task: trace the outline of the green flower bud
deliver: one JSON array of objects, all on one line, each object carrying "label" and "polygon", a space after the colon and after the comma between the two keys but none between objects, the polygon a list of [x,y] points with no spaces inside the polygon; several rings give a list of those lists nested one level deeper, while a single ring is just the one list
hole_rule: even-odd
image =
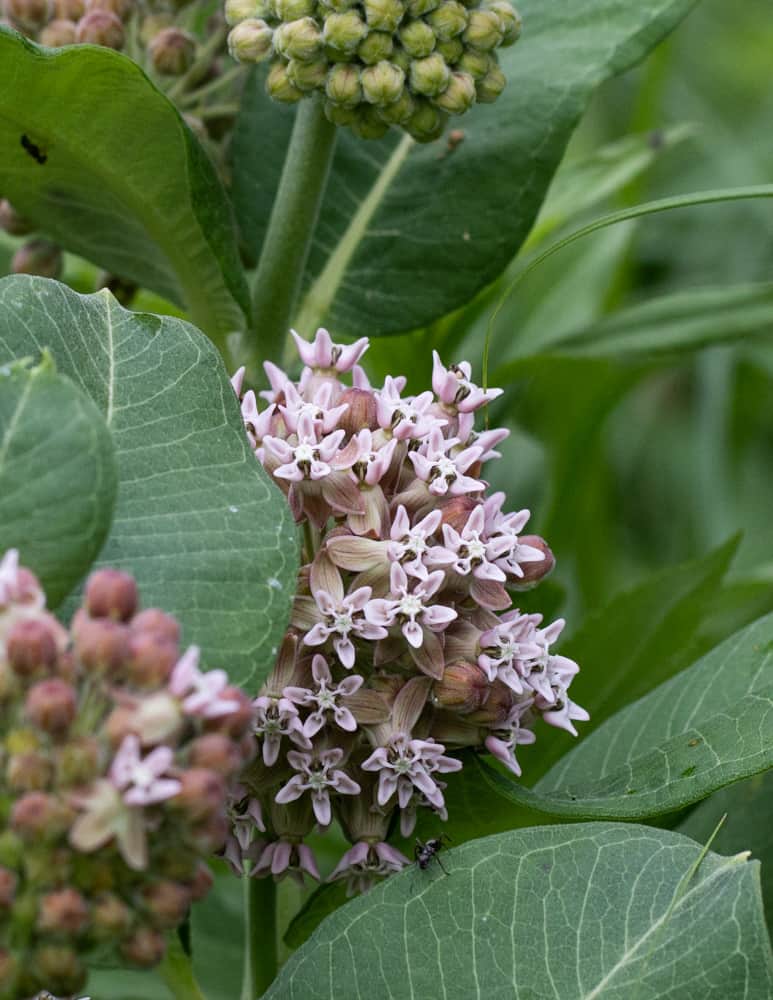
[{"label": "green flower bud", "polygon": [[330,15],[325,19],[324,28],[324,40],[326,45],[333,49],[346,54],[353,54],[368,32],[367,26],[357,12],[353,10],[345,13],[335,13]]},{"label": "green flower bud", "polygon": [[414,113],[416,109],[416,102],[409,92],[407,88],[403,88],[401,95],[396,101],[383,108],[379,108],[379,113],[382,120],[390,124],[401,125],[405,123]]},{"label": "green flower bud", "polygon": [[77,34],[76,24],[72,21],[61,19],[55,19],[48,24],[41,32],[39,38],[40,44],[51,48],[64,47],[75,43]]},{"label": "green flower bud", "polygon": [[169,27],[156,35],[150,43],[149,50],[154,69],[161,75],[178,76],[186,72],[192,64],[196,53],[196,39],[187,32],[177,27]]},{"label": "green flower bud", "polygon": [[463,5],[455,0],[445,0],[437,8],[427,15],[426,21],[432,28],[439,41],[447,41],[463,32],[467,26],[469,14]]},{"label": "green flower bud", "polygon": [[405,7],[401,0],[364,0],[364,4],[366,19],[370,28],[391,32],[395,31],[405,15]]},{"label": "green flower bud", "polygon": [[434,96],[445,90],[450,78],[450,71],[442,56],[438,53],[434,53],[423,59],[412,61],[410,69],[410,87],[416,93],[428,96]]},{"label": "green flower bud", "polygon": [[462,38],[466,44],[482,51],[489,51],[501,44],[504,33],[501,20],[495,12],[490,10],[477,9],[470,12],[468,24]]},{"label": "green flower bud", "polygon": [[352,126],[357,119],[358,113],[356,109],[338,105],[328,100],[325,103],[323,108],[326,118],[333,124],[339,126]]},{"label": "green flower bud", "polygon": [[442,133],[448,117],[427,101],[417,101],[417,109],[403,127],[417,142],[429,142],[438,138]]},{"label": "green flower bud", "polygon": [[366,139],[378,139],[383,137],[389,129],[389,125],[383,121],[376,108],[366,105],[361,105],[356,111],[356,116],[351,125],[352,130],[361,138]]},{"label": "green flower bud", "polygon": [[226,0],[225,7],[225,20],[229,26],[234,26],[242,21],[250,19],[260,19],[265,20],[275,15],[269,0]]},{"label": "green flower bud", "polygon": [[357,55],[361,61],[367,65],[373,65],[391,57],[394,49],[393,37],[389,32],[371,31],[368,35],[360,44],[357,50]]},{"label": "green flower bud", "polygon": [[274,7],[276,15],[279,19],[285,22],[289,22],[314,15],[317,6],[315,0],[274,0]]},{"label": "green flower bud", "polygon": [[333,67],[328,73],[325,88],[327,96],[332,103],[343,108],[354,108],[362,101],[362,90],[359,77],[359,72],[356,66],[346,63],[342,63]]},{"label": "green flower bud", "polygon": [[301,99],[303,92],[293,85],[289,78],[286,65],[279,60],[275,60],[271,65],[266,81],[266,89],[269,96],[278,101],[286,103],[293,103]]},{"label": "green flower bud", "polygon": [[475,49],[466,49],[456,64],[456,69],[469,74],[477,81],[483,78],[496,63],[494,59],[488,54]]},{"label": "green flower bud", "polygon": [[357,0],[321,0],[319,6],[324,10],[330,10],[339,13],[343,13],[357,5]]},{"label": "green flower bud", "polygon": [[300,90],[309,91],[324,87],[329,67],[327,60],[323,57],[312,61],[290,60],[287,66],[287,74],[291,83]]},{"label": "green flower bud", "polygon": [[500,20],[504,32],[502,46],[507,47],[516,43],[520,37],[522,30],[522,18],[518,11],[506,0],[493,0],[486,4],[486,8],[496,13]]},{"label": "green flower bud", "polygon": [[465,51],[465,47],[459,37],[437,43],[435,51],[440,54],[449,66],[455,65],[462,56]]},{"label": "green flower bud", "polygon": [[497,99],[504,89],[506,84],[506,79],[504,74],[498,64],[494,63],[484,77],[477,81],[476,85],[477,101],[481,103],[492,103]]},{"label": "green flower bud", "polygon": [[363,70],[360,75],[361,83],[365,100],[380,107],[391,104],[401,96],[404,87],[405,75],[402,70],[387,61],[382,61],[377,64]]},{"label": "green flower bud", "polygon": [[274,33],[274,47],[276,52],[288,59],[311,60],[319,54],[323,46],[322,35],[315,20],[310,17],[305,17],[281,24]]},{"label": "green flower bud", "polygon": [[470,74],[463,72],[452,72],[448,86],[442,93],[433,99],[435,104],[448,113],[457,115],[464,114],[476,101],[476,83]]},{"label": "green flower bud", "polygon": [[230,55],[239,62],[259,62],[268,58],[272,53],[272,40],[274,32],[264,20],[251,18],[240,22],[229,33],[227,42]]},{"label": "green flower bud", "polygon": [[429,55],[435,47],[436,38],[435,33],[429,25],[421,20],[413,20],[402,26],[399,31],[400,42],[407,53],[414,58],[423,58]]},{"label": "green flower bud", "polygon": [[401,47],[396,47],[390,57],[390,61],[402,69],[406,76],[409,74],[412,61],[411,57],[406,50]]},{"label": "green flower bud", "polygon": [[439,0],[408,0],[407,7],[407,12],[411,17],[418,18],[436,8],[439,4]]}]

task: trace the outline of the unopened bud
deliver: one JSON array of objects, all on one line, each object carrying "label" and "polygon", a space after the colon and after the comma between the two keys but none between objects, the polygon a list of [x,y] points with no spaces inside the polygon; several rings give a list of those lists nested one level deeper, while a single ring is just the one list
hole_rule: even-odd
[{"label": "unopened bud", "polygon": [[464,45],[458,36],[449,40],[437,43],[435,51],[440,54],[449,66],[455,65],[462,56],[465,50]]},{"label": "unopened bud", "polygon": [[501,20],[493,10],[476,9],[469,13],[468,25],[461,38],[466,44],[482,51],[489,51],[501,44],[504,33]]},{"label": "unopened bud", "polygon": [[110,11],[93,10],[87,13],[77,24],[77,42],[82,43],[90,43],[118,50],[122,49],[125,39],[124,28],[120,18]]},{"label": "unopened bud", "polygon": [[347,405],[347,409],[339,420],[338,426],[346,431],[346,437],[348,438],[364,429],[377,430],[378,424],[376,401],[374,393],[370,390],[354,388],[348,388],[343,391],[338,399],[338,405]]},{"label": "unopened bud", "polygon": [[313,15],[317,6],[315,0],[274,0],[274,7],[277,18],[284,22],[289,22]]},{"label": "unopened bud", "polygon": [[497,99],[504,89],[506,84],[506,78],[499,65],[495,63],[489,70],[485,76],[477,81],[476,86],[477,99],[479,103],[492,103]]},{"label": "unopened bud", "polygon": [[436,52],[426,57],[412,62],[410,72],[410,87],[416,93],[432,97],[442,92],[448,85],[451,73],[448,66],[441,55]]},{"label": "unopened bud", "polygon": [[[346,63],[339,63],[331,68],[327,76],[325,87],[326,94],[332,102],[344,108],[352,108],[357,106],[362,99],[362,89],[360,85],[359,72],[356,66]],[[360,390],[349,389],[345,392],[355,392]],[[348,411],[343,416],[344,421],[348,415]],[[339,426],[343,426],[343,421],[339,421]],[[373,406],[375,414],[375,401]]]},{"label": "unopened bud", "polygon": [[158,33],[150,43],[149,50],[154,69],[162,75],[175,76],[181,75],[188,70],[194,61],[196,50],[196,40],[191,34],[176,27],[170,27]]},{"label": "unopened bud", "polygon": [[226,0],[225,7],[225,19],[228,25],[232,27],[243,21],[253,19],[265,20],[273,15],[272,4],[267,0]]},{"label": "unopened bud", "polygon": [[459,661],[445,667],[442,678],[434,684],[432,693],[433,701],[440,707],[465,715],[481,708],[489,695],[490,685],[484,671],[475,664]]},{"label": "unopened bud", "polygon": [[143,968],[150,968],[158,964],[164,956],[166,948],[164,935],[151,927],[140,927],[131,936],[123,941],[120,946],[120,952],[128,963]]},{"label": "unopened bud", "polygon": [[241,765],[241,756],[231,739],[221,733],[207,733],[193,740],[190,745],[188,759],[192,769],[206,769],[216,772],[225,778],[233,776]]},{"label": "unopened bud", "polygon": [[418,142],[432,142],[442,134],[446,122],[447,116],[427,102],[417,102],[417,109],[404,126],[407,132]]},{"label": "unopened bud", "polygon": [[460,72],[453,72],[445,90],[434,98],[434,103],[449,114],[460,115],[464,113],[476,102],[476,88],[474,79],[468,73]]},{"label": "unopened bud", "polygon": [[64,945],[51,944],[38,947],[32,957],[32,966],[46,987],[57,994],[70,995],[79,992],[86,983],[87,973],[75,949]]},{"label": "unopened bud", "polygon": [[11,272],[18,274],[26,274],[55,279],[60,276],[63,264],[63,259],[61,247],[47,240],[37,239],[29,242],[19,248],[13,256],[11,263]]},{"label": "unopened bud", "polygon": [[289,22],[282,23],[277,29],[274,35],[274,47],[276,51],[287,59],[309,60],[314,58],[321,52],[323,45],[323,38],[315,20],[309,16]]},{"label": "unopened bud", "polygon": [[104,734],[113,747],[119,746],[123,739],[128,735],[137,733],[137,727],[136,712],[126,706],[120,705],[113,709],[104,723]]},{"label": "unopened bud", "polygon": [[251,18],[242,21],[232,28],[227,39],[228,50],[232,58],[242,62],[260,62],[268,58],[273,53],[272,42],[274,33],[267,23],[261,19]]},{"label": "unopened bud", "polygon": [[18,875],[13,871],[4,867],[0,867],[0,911],[8,909],[13,903],[18,883]]},{"label": "unopened bud", "polygon": [[129,681],[133,686],[146,689],[153,689],[163,686],[168,680],[179,657],[178,646],[164,639],[159,639],[156,635],[142,632],[130,633],[128,640],[128,659],[126,663],[126,674]]},{"label": "unopened bud", "polygon": [[408,0],[407,7],[407,12],[411,17],[418,18],[436,8],[441,0]]},{"label": "unopened bud", "polygon": [[75,22],[61,19],[57,19],[50,22],[41,32],[39,38],[40,44],[48,47],[55,48],[63,47],[75,44],[77,37],[77,27]]},{"label": "unopened bud", "polygon": [[171,26],[174,22],[172,15],[168,12],[149,14],[143,18],[139,27],[139,39],[143,46],[148,46],[156,35],[160,32]]},{"label": "unopened bud", "polygon": [[464,6],[454,0],[444,0],[440,5],[427,15],[426,20],[431,27],[439,41],[447,41],[461,34],[467,26],[468,20],[468,13]]},{"label": "unopened bud", "polygon": [[179,774],[181,788],[170,804],[181,811],[192,821],[197,822],[222,809],[226,793],[224,779],[217,772],[202,768],[192,768]]},{"label": "unopened bud", "polygon": [[354,53],[369,31],[366,24],[357,12],[353,10],[331,14],[325,19],[324,28],[324,44],[334,50],[348,55]]},{"label": "unopened bud", "polygon": [[85,0],[53,0],[54,14],[54,18],[76,22],[86,13]]},{"label": "unopened bud", "polygon": [[9,756],[6,766],[6,780],[11,790],[17,792],[45,791],[49,786],[53,775],[53,766],[46,755],[38,752],[28,752]]},{"label": "unopened bud", "polygon": [[292,59],[288,62],[287,69],[288,78],[292,84],[300,90],[307,92],[324,86],[328,72],[329,65],[327,60],[323,57],[315,60],[304,61]]},{"label": "unopened bud", "polygon": [[269,96],[278,101],[286,103],[293,103],[303,98],[303,92],[293,85],[288,76],[286,66],[280,61],[276,59],[271,65],[266,81],[266,89]]},{"label": "unopened bud", "polygon": [[501,681],[496,680],[488,687],[488,696],[482,706],[467,715],[467,720],[489,726],[495,726],[503,722],[515,703],[515,697],[511,689]]},{"label": "unopened bud", "polygon": [[398,100],[385,107],[378,109],[380,117],[388,124],[402,125],[408,121],[416,111],[416,102],[405,87]]},{"label": "unopened bud", "polygon": [[157,608],[148,608],[135,615],[130,622],[131,635],[152,634],[160,640],[165,640],[171,643],[177,643],[180,638],[180,626],[176,619]]},{"label": "unopened bud", "polygon": [[54,760],[57,782],[63,787],[83,785],[87,784],[97,776],[99,769],[99,743],[94,737],[79,737],[57,748]]},{"label": "unopened bud", "polygon": [[412,59],[408,52],[400,46],[393,49],[390,61],[401,69],[406,75],[408,77],[410,70]]},{"label": "unopened bud", "polygon": [[19,677],[30,678],[40,673],[48,673],[57,661],[57,646],[55,634],[47,620],[43,618],[35,619],[30,618],[17,621],[9,631],[6,641],[6,654],[11,667]]},{"label": "unopened bud", "polygon": [[52,13],[51,0],[5,0],[4,7],[5,14],[11,21],[32,32],[39,30],[50,20]]},{"label": "unopened bud", "polygon": [[169,930],[178,926],[184,918],[191,904],[191,897],[190,890],[180,883],[168,880],[159,880],[145,887],[142,892],[143,900],[151,921],[155,926],[162,930]]},{"label": "unopened bud", "polygon": [[536,535],[525,535],[519,537],[519,544],[537,549],[543,553],[544,557],[542,561],[524,562],[519,565],[524,575],[515,579],[510,585],[517,590],[528,590],[535,586],[552,572],[556,561],[552,551],[544,539]]},{"label": "unopened bud", "polygon": [[113,13],[123,22],[127,21],[130,16],[133,12],[135,7],[134,0],[86,0],[86,11],[107,11]]},{"label": "unopened bud", "polygon": [[126,626],[109,619],[85,619],[79,624],[75,638],[74,650],[77,658],[86,669],[95,673],[115,673],[123,667],[129,656],[129,633]]},{"label": "unopened bud", "polygon": [[391,32],[395,31],[405,15],[405,5],[399,0],[364,0],[364,4],[366,19],[370,28],[383,31]]},{"label": "unopened bud", "polygon": [[423,58],[429,55],[435,47],[436,41],[436,34],[428,24],[421,20],[413,20],[402,26],[399,31],[400,43],[412,58]]},{"label": "unopened bud", "polygon": [[25,794],[15,802],[11,812],[10,826],[24,841],[48,841],[56,839],[67,829],[72,815],[70,810],[54,797],[45,793],[36,791]]},{"label": "unopened bud", "polygon": [[131,910],[119,897],[112,893],[106,891],[97,897],[92,906],[92,931],[97,940],[111,940],[119,937],[129,928],[132,918]]},{"label": "unopened bud", "polygon": [[377,64],[364,69],[361,74],[361,82],[365,99],[370,103],[382,107],[389,105],[399,98],[403,90],[405,78],[403,71],[387,61],[382,61]]},{"label": "unopened bud", "polygon": [[130,574],[114,569],[103,569],[92,573],[86,583],[84,604],[92,618],[109,618],[120,621],[128,621],[135,613],[138,603],[138,593],[136,581]]},{"label": "unopened bud", "polygon": [[486,3],[487,9],[494,11],[500,19],[504,34],[502,42],[503,47],[511,46],[519,39],[522,32],[522,18],[518,11],[506,0],[492,0]]},{"label": "unopened bud", "polygon": [[358,109],[341,106],[330,101],[326,100],[323,107],[324,113],[326,117],[331,123],[340,127],[351,127],[357,119],[358,115]]},{"label": "unopened bud", "polygon": [[474,49],[468,48],[463,53],[457,63],[456,68],[461,71],[470,74],[476,82],[486,76],[492,67],[496,65],[494,59],[487,53]]},{"label": "unopened bud", "polygon": [[368,66],[374,65],[379,62],[387,59],[393,54],[394,44],[392,33],[380,31],[371,31],[358,47],[357,52],[358,58]]},{"label": "unopened bud", "polygon": [[[0,199],[0,228],[11,235],[16,236],[24,236],[34,231],[34,226],[15,210],[10,202],[6,199]],[[51,45],[47,41],[42,44]]]},{"label": "unopened bud", "polygon": [[83,896],[73,888],[65,888],[60,890],[46,894],[41,898],[37,924],[38,930],[45,933],[56,933],[73,936],[83,932],[89,923],[89,909]]},{"label": "unopened bud", "polygon": [[77,712],[77,695],[75,689],[64,681],[56,678],[36,683],[28,692],[25,704],[25,713],[31,723],[54,737],[60,737],[67,731],[74,720]]},{"label": "unopened bud", "polygon": [[377,108],[367,105],[361,106],[356,110],[356,116],[351,126],[354,133],[363,139],[374,140],[382,138],[387,132],[389,127],[380,116]]}]

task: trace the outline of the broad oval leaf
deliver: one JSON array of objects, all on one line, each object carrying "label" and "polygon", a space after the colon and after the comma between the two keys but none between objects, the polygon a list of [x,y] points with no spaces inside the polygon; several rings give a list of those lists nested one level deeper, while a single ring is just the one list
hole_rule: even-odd
[{"label": "broad oval leaf", "polygon": [[[323,319],[340,333],[393,334],[420,326],[462,305],[503,271],[527,236],[572,132],[594,89],[605,79],[635,64],[691,9],[696,0],[654,0],[646,5],[634,0],[523,0],[524,34],[518,44],[502,53],[502,65],[510,83],[496,104],[476,107],[459,122],[465,140],[450,152],[444,140],[422,147],[392,136],[378,143],[360,141],[342,131],[306,275],[307,293],[296,324],[304,332]],[[260,74],[255,74],[246,92],[233,147],[234,194],[244,236],[255,256],[262,241],[292,123],[292,114],[264,99]],[[267,158],[259,154],[268,146],[275,154]]]},{"label": "broad oval leaf", "polygon": [[107,269],[151,289],[188,309],[193,321],[216,340],[244,326],[244,312],[249,310],[246,284],[238,253],[230,205],[212,164],[170,101],[161,94],[132,60],[112,50],[95,46],[74,46],[59,50],[44,49],[0,26],[0,191],[24,214],[62,245]]},{"label": "broad oval leaf", "polygon": [[111,435],[101,414],[90,398],[65,377],[57,373],[49,355],[35,369],[21,363],[0,369],[0,556],[10,548],[19,548],[21,563],[36,572],[46,592],[49,606],[55,608],[85,573],[100,550],[109,530],[116,492],[116,469]]},{"label": "broad oval leaf", "polygon": [[202,646],[206,666],[223,665],[235,682],[256,684],[269,669],[285,626],[295,588],[297,540],[288,505],[255,459],[244,433],[238,404],[219,355],[207,337],[180,319],[127,312],[106,292],[83,297],[57,282],[15,275],[0,281],[0,361],[49,348],[61,369],[93,397],[112,431],[118,464],[118,493],[112,529],[98,562],[127,569],[136,575],[145,605],[156,605],[180,617],[186,641]]},{"label": "broad oval leaf", "polygon": [[635,819],[671,813],[700,800],[720,788],[773,767],[773,615],[768,615],[718,646],[698,662],[609,719],[556,764],[530,791],[481,762],[482,773],[502,794],[533,809],[556,816]]},{"label": "broad oval leaf", "polygon": [[495,1000],[639,1000],[729,1000],[768,1000],[773,988],[773,959],[762,914],[758,864],[741,857],[721,858],[678,834],[641,827],[606,824],[584,824],[567,827],[542,827],[475,840],[448,852],[444,863],[449,872],[414,870],[392,878],[334,913],[289,960],[264,1000]]}]

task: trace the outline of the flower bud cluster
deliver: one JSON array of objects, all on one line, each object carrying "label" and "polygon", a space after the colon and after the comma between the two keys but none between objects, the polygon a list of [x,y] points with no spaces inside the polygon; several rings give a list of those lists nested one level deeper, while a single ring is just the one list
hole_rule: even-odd
[{"label": "flower bud cluster", "polygon": [[227,854],[236,869],[259,875],[319,875],[306,838],[315,826],[325,829],[335,817],[352,845],[330,878],[347,878],[352,892],[408,863],[387,841],[394,827],[409,837],[421,808],[445,819],[444,776],[463,766],[450,752],[471,748],[489,752],[518,776],[517,746],[534,743],[539,719],[577,735],[573,722],[589,717],[567,694],[578,664],[551,650],[565,623],[561,619],[545,627],[540,614],[525,614],[512,607],[512,593],[533,587],[553,569],[554,559],[544,539],[524,533],[530,512],[504,510],[504,493],[490,493],[483,472],[508,430],[475,428],[476,413],[502,392],[474,385],[467,362],[446,367],[435,352],[431,391],[407,396],[404,377],[388,377],[381,388],[372,386],[359,362],[369,343],[364,338],[349,346],[335,345],[322,329],[311,344],[294,335],[304,366],[298,382],[269,362],[265,367],[271,388],[259,394],[243,390],[243,369],[233,379],[249,441],[257,457],[284,493],[304,536],[305,565],[301,568],[291,621],[276,664],[256,701],[259,756],[243,776],[244,794],[234,809],[235,826]]},{"label": "flower bud cluster", "polygon": [[521,32],[521,18],[508,0],[294,0],[225,0],[226,19],[232,27],[228,44],[233,58],[243,62],[271,61],[266,83],[269,96],[281,102],[295,102],[318,91],[324,96],[326,117],[336,125],[347,126],[362,138],[381,138],[392,125],[401,128],[419,142],[429,142],[441,136],[449,115],[462,115],[476,102],[491,103],[501,94],[506,82],[495,53],[499,47],[515,44]]},{"label": "flower bud cluster", "polygon": [[204,896],[212,881],[203,857],[222,849],[228,832],[227,803],[238,773],[254,753],[253,709],[246,695],[229,686],[223,671],[200,672],[196,647],[180,653],[178,622],[157,609],[138,610],[137,586],[132,576],[113,570],[98,570],[87,582],[84,602],[67,631],[46,609],[44,595],[36,578],[19,564],[17,551],[9,550],[0,561],[0,857],[0,1000],[20,1000],[46,989],[63,996],[79,992],[86,981],[86,964],[93,956],[143,968],[155,965],[164,955],[166,932],[182,923],[192,902]]}]

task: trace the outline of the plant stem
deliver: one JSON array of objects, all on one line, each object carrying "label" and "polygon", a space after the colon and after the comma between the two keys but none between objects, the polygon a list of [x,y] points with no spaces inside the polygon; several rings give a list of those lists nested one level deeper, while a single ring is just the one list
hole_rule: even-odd
[{"label": "plant stem", "polygon": [[278,964],[277,953],[276,887],[272,878],[250,878],[246,874],[243,878],[244,887],[245,936],[244,969],[241,1000],[257,1000],[268,988],[276,977]]},{"label": "plant stem", "polygon": [[175,1000],[206,1000],[204,995],[195,979],[189,957],[185,953],[177,934],[171,934],[169,939],[167,952],[159,968],[160,975]]},{"label": "plant stem", "polygon": [[205,98],[211,97],[215,93],[221,89],[230,85],[244,75],[244,68],[243,64],[238,64],[210,82],[201,87],[184,94],[181,99],[180,103],[187,108],[198,104]]},{"label": "plant stem", "polygon": [[306,98],[299,104],[279,186],[272,210],[253,285],[253,311],[257,328],[260,332],[259,347],[253,330],[253,341],[247,347],[247,361],[253,365],[258,361],[258,352],[264,358],[280,360],[299,293],[304,270],[329,173],[335,145],[336,129],[324,115],[321,102],[314,98]]}]

